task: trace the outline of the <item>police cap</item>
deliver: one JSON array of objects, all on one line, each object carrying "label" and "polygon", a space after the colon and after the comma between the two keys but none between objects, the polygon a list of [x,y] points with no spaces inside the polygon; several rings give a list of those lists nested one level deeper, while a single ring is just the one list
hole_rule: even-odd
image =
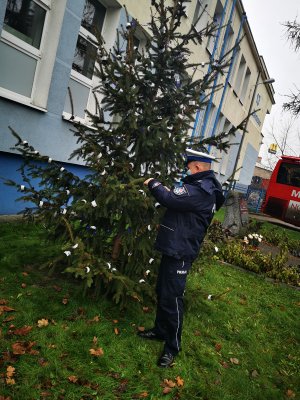
[{"label": "police cap", "polygon": [[198,151],[191,149],[187,148],[186,151],[186,163],[192,162],[193,161],[197,161],[201,162],[210,163],[215,160],[215,157],[207,153]]}]

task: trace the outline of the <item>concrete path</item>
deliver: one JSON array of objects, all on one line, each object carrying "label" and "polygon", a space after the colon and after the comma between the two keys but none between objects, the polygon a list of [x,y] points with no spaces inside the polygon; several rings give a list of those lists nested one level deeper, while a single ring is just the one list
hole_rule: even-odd
[{"label": "concrete path", "polygon": [[279,225],[286,228],[295,230],[300,232],[300,227],[293,225],[278,219],[264,214],[249,213],[249,217],[255,219],[265,222],[269,222],[273,224]]}]

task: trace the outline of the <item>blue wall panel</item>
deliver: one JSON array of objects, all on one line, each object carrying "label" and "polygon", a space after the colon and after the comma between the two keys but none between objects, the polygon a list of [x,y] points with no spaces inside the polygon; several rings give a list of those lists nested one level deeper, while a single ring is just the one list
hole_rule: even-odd
[{"label": "blue wall panel", "polygon": [[[22,196],[22,192],[20,192],[14,187],[8,186],[4,184],[2,179],[0,179],[0,215],[7,215],[16,214],[24,210],[26,206],[30,207],[32,204],[19,201],[15,201]],[[14,181],[20,185],[24,184],[26,187],[27,183],[23,182],[19,171],[17,171],[22,164],[22,157],[20,156],[2,152],[0,152],[0,178],[9,179]],[[85,167],[73,164],[62,163],[65,169],[75,174],[82,179],[86,176],[89,171]]]}]

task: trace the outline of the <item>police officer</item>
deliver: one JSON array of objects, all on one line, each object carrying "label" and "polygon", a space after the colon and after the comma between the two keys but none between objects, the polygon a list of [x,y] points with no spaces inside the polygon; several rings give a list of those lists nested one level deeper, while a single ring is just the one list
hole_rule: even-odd
[{"label": "police officer", "polygon": [[161,340],[165,342],[163,353],[158,361],[158,367],[170,367],[181,348],[181,336],[183,320],[183,298],[187,275],[198,253],[208,227],[213,217],[214,211],[219,209],[224,201],[221,186],[210,167],[214,157],[188,148],[186,152],[187,174],[183,179],[183,186],[176,187],[170,190],[157,180],[152,178],[147,179],[144,183],[158,202],[167,209],[161,222],[155,244],[155,248],[162,253],[161,263],[159,269],[156,288],[157,300],[157,306],[155,323],[153,328],[137,334],[144,339]]}]

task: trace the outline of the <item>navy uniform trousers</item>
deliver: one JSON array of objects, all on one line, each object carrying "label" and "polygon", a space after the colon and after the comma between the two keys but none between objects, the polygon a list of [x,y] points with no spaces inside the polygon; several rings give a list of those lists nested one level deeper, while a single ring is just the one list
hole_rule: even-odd
[{"label": "navy uniform trousers", "polygon": [[180,260],[162,254],[162,257],[159,269],[156,288],[157,300],[157,308],[155,324],[154,328],[155,332],[165,340],[165,344],[164,351],[170,353],[175,356],[180,351],[181,345],[181,337],[183,321],[183,299],[186,283],[187,275],[193,262]]}]

